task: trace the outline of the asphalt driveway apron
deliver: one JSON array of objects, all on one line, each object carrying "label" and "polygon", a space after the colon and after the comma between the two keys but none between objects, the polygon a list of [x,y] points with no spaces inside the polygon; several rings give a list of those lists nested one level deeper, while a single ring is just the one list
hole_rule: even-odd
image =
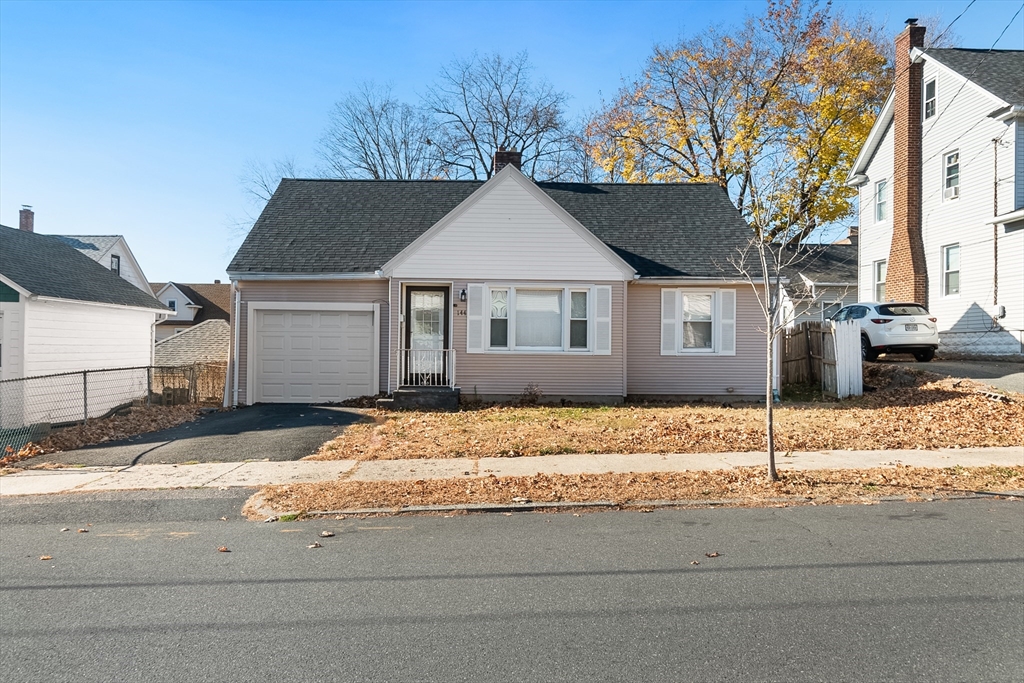
[{"label": "asphalt driveway apron", "polygon": [[370,419],[356,410],[341,407],[286,404],[266,404],[205,415],[194,421],[165,430],[141,435],[125,440],[69,451],[41,455],[22,462],[23,466],[33,466],[47,462],[68,465],[109,466],[115,467],[142,464],[201,462],[235,462],[247,460],[294,461],[316,452],[320,445],[337,435],[348,425]]}]

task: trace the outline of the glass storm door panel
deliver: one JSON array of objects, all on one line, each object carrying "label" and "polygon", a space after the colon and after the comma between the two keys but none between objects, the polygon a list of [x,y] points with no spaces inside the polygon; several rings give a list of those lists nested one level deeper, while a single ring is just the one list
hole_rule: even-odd
[{"label": "glass storm door panel", "polygon": [[447,347],[448,323],[446,315],[448,294],[447,289],[408,288],[407,293],[407,360],[406,365],[408,373],[420,377],[416,384],[435,383],[445,376],[445,356],[444,351]]}]

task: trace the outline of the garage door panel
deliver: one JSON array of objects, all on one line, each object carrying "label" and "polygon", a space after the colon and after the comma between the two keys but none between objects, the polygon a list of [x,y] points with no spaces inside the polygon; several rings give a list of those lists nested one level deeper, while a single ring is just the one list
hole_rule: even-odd
[{"label": "garage door panel", "polygon": [[369,312],[321,311],[257,311],[254,317],[256,359],[254,359],[254,400],[258,402],[307,402],[336,401],[376,393],[373,369],[373,359],[376,341],[373,332],[373,314]]}]

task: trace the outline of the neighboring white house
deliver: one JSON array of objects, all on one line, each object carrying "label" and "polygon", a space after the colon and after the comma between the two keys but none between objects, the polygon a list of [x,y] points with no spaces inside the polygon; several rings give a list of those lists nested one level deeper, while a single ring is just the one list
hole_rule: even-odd
[{"label": "neighboring white house", "polygon": [[1024,69],[1024,51],[953,49],[923,49],[924,28],[912,23],[897,40],[896,83],[852,169],[849,183],[858,188],[860,210],[859,299],[863,301],[914,300],[925,305],[938,318],[941,350],[970,354],[1019,354],[1024,352]]},{"label": "neighboring white house", "polygon": [[191,283],[187,284],[175,282],[159,283],[149,283],[150,289],[163,306],[173,311],[168,317],[157,325],[155,338],[158,342],[180,333],[209,320],[229,321],[230,317],[231,286],[217,280],[213,283]]},{"label": "neighboring white house", "polygon": [[[118,275],[143,291],[149,293],[148,281],[122,235],[50,235],[59,239]],[[30,206],[23,206],[19,213],[19,227],[22,231],[34,232],[34,213]]]},{"label": "neighboring white house", "polygon": [[[59,238],[0,226],[0,380],[11,380],[78,371],[152,365],[154,324],[167,312],[156,299],[80,253]],[[64,412],[81,414],[81,387],[62,390],[61,407],[42,400],[43,383],[5,383],[0,394],[0,417],[6,425],[18,420],[59,422]],[[101,400],[89,401],[89,414],[105,411]],[[26,392],[16,397],[10,392],[23,384]],[[53,391],[66,379],[54,379]],[[32,401],[27,392],[39,393]]]},{"label": "neighboring white house", "polygon": [[841,308],[857,301],[857,238],[855,233],[841,243],[818,245],[800,245],[801,255],[797,255],[793,262],[782,270],[788,282],[785,292],[787,300],[784,306],[787,327],[810,321],[822,321],[827,319]]}]

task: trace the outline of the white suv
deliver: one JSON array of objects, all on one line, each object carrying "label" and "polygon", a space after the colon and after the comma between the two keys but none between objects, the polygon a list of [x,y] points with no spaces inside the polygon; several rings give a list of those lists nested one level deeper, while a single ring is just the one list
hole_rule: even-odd
[{"label": "white suv", "polygon": [[874,362],[880,353],[910,353],[920,362],[929,362],[933,357],[938,345],[937,319],[931,316],[924,306],[914,303],[891,303],[863,302],[844,307],[830,318],[834,321],[856,320],[862,327],[862,359]]}]

